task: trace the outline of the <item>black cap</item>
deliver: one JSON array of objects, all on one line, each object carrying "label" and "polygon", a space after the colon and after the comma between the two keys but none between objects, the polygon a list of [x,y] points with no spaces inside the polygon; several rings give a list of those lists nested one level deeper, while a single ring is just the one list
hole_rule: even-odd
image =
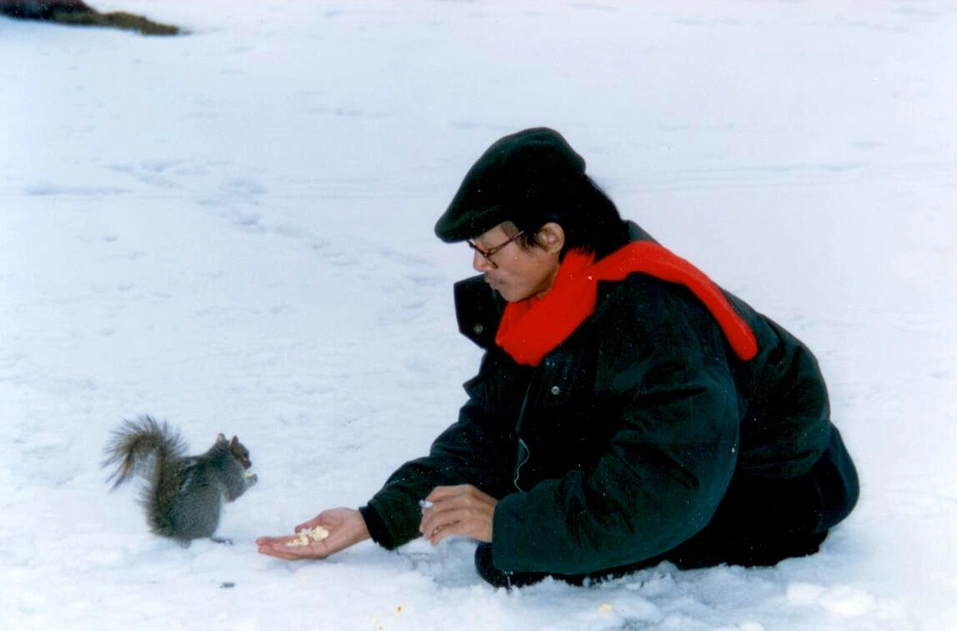
[{"label": "black cap", "polygon": [[558,132],[547,128],[531,128],[499,139],[484,153],[468,172],[448,208],[435,224],[435,233],[441,240],[451,243],[477,237],[505,221],[512,221],[531,210],[562,199],[568,191],[573,190],[584,180],[585,160],[575,152]]}]

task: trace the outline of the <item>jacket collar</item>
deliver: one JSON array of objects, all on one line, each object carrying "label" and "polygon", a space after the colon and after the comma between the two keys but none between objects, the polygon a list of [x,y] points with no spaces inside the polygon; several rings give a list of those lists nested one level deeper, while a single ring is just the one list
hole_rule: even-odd
[{"label": "jacket collar", "polygon": [[[456,313],[459,331],[479,347],[486,350],[494,345],[494,341],[506,302],[486,284],[480,274],[455,283],[454,290]],[[643,241],[657,242],[653,237],[636,223],[629,220],[627,223],[630,242]]]}]

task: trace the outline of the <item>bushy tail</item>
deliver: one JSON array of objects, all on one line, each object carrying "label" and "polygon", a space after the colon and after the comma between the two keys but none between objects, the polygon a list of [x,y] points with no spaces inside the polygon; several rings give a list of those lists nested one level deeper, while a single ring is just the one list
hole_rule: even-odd
[{"label": "bushy tail", "polygon": [[149,416],[141,416],[135,421],[126,420],[121,428],[114,433],[106,448],[106,459],[103,463],[103,467],[111,466],[118,463],[118,468],[106,481],[112,481],[114,489],[136,475],[149,479],[153,478],[153,472],[161,469],[162,465],[184,457],[186,450],[185,444],[177,431],[171,428],[164,422],[159,422]]}]

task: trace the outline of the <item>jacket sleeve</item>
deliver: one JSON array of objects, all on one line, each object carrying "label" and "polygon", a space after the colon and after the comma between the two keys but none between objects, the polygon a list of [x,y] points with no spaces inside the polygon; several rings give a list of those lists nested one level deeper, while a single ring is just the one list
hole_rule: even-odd
[{"label": "jacket sleeve", "polygon": [[478,376],[466,383],[465,388],[470,398],[460,411],[458,421],[443,432],[433,443],[428,456],[407,462],[392,474],[381,489],[361,511],[374,541],[388,549],[394,549],[419,536],[418,527],[422,516],[418,501],[426,497],[436,486],[470,484],[495,497],[503,496],[511,473],[513,445],[509,438],[513,416],[502,412],[510,405],[512,382],[502,378],[496,351],[492,351],[485,356]]},{"label": "jacket sleeve", "polygon": [[709,522],[728,486],[735,467],[739,428],[737,399],[721,333],[706,310],[684,290],[655,281],[627,281],[643,283],[640,292],[618,291],[603,307],[595,385],[597,397],[609,403],[598,408],[618,418],[594,420],[596,425],[608,423],[615,428],[604,452],[594,465],[539,483],[528,492],[509,495],[497,504],[493,527],[493,561],[497,568],[510,571],[537,571],[561,574],[584,574],[637,563],[660,554],[685,541]]}]

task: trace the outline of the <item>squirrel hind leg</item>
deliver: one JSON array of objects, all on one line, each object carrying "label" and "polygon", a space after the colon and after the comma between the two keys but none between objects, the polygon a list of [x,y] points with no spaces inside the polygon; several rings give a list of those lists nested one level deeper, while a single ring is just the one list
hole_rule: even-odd
[{"label": "squirrel hind leg", "polygon": [[192,486],[192,491],[184,495],[180,493],[171,496],[163,493],[155,493],[148,498],[147,513],[151,529],[155,534],[181,540],[189,540],[213,537],[218,527],[220,520],[222,504],[219,494],[216,490],[204,485]]}]

